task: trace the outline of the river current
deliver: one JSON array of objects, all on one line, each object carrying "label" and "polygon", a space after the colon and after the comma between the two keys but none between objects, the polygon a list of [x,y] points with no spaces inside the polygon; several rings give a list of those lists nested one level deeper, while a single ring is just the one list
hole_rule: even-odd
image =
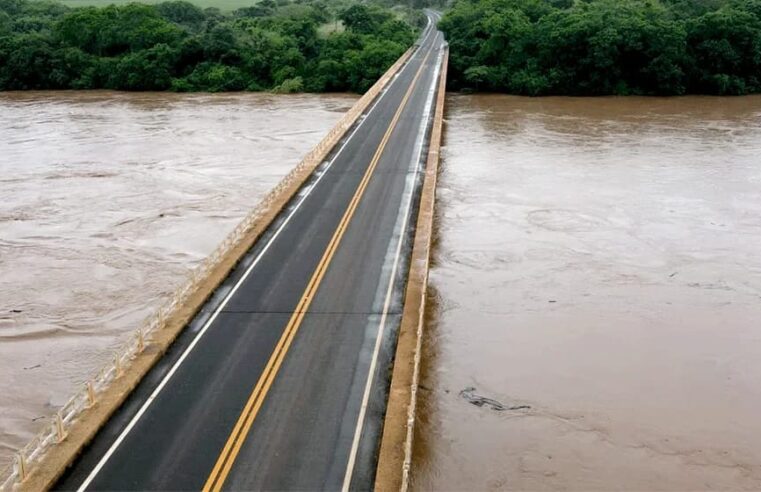
[{"label": "river current", "polygon": [[187,277],[191,269],[209,254],[246,213],[314,146],[353,103],[355,96],[239,94],[195,95],[95,92],[0,93],[0,468],[9,463],[13,452],[27,442],[52,413],[110,358],[129,334]]},{"label": "river current", "polygon": [[721,98],[524,98],[505,96],[449,96],[437,207],[437,235],[433,261],[429,312],[412,483],[417,490],[761,490],[761,193],[761,97]]}]

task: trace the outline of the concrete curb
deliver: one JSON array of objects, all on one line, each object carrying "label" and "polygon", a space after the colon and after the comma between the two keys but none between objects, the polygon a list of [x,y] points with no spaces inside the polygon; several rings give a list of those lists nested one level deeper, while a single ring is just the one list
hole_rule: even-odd
[{"label": "concrete curb", "polygon": [[399,331],[398,340],[380,449],[374,489],[381,492],[404,491],[408,489],[411,463],[420,361],[430,254],[433,229],[434,210],[444,109],[448,55],[448,48],[443,57],[431,136],[411,258],[402,319]]},{"label": "concrete curb", "polygon": [[22,482],[11,486],[12,490],[35,491],[50,489],[139,383],[165,352],[183,329],[256,241],[266,230],[309,178],[317,166],[324,161],[409,59],[416,49],[416,45],[406,51],[370,89],[361,97],[336,126],[263,201],[256,220],[250,225],[242,236],[218,262],[212,266],[207,277],[198,281],[186,302],[168,316],[164,325],[152,334],[143,351],[138,354],[124,370],[106,389],[99,393],[95,404],[81,413],[67,430],[65,438],[47,451],[34,463],[26,465],[26,479]]}]

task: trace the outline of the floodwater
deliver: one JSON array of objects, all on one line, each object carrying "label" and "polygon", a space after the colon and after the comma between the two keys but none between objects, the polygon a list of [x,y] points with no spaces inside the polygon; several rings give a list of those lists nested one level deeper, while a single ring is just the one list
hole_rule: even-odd
[{"label": "floodwater", "polygon": [[761,490],[761,98],[671,98],[532,99],[504,96],[449,96],[444,155],[438,192],[438,232],[431,275],[433,311],[428,322],[412,486],[419,490]]},{"label": "floodwater", "polygon": [[246,213],[315,145],[353,103],[355,96],[239,94],[198,95],[92,92],[42,92],[34,93],[0,93],[0,470],[9,462],[13,452],[28,441],[48,417],[112,357],[113,352],[172,291],[185,281],[191,269],[209,254]]}]

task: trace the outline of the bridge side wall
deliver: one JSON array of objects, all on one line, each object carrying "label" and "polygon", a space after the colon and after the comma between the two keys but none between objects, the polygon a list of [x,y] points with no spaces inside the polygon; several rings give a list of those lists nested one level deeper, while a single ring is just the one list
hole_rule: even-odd
[{"label": "bridge side wall", "polygon": [[443,56],[430,142],[414,240],[404,304],[403,315],[400,327],[376,475],[375,490],[381,492],[404,491],[408,489],[412,456],[421,353],[430,256],[432,240],[436,186],[439,162],[445,100],[448,53],[448,47]]}]

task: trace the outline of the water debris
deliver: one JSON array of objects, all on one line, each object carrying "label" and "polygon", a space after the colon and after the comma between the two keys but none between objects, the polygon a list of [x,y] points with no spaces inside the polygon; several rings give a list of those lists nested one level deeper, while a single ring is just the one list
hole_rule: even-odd
[{"label": "water debris", "polygon": [[675,277],[678,273],[679,272],[673,272],[673,273],[669,275],[669,278],[671,278]]},{"label": "water debris", "polygon": [[473,405],[480,407],[486,406],[496,411],[509,411],[527,409],[532,408],[528,405],[523,405],[507,406],[496,400],[476,394],[475,392],[476,388],[474,387],[467,387],[458,394],[463,398]]},{"label": "water debris", "polygon": [[23,370],[30,370],[35,369],[41,367],[41,364],[37,364],[32,366],[27,367],[23,367]]}]

